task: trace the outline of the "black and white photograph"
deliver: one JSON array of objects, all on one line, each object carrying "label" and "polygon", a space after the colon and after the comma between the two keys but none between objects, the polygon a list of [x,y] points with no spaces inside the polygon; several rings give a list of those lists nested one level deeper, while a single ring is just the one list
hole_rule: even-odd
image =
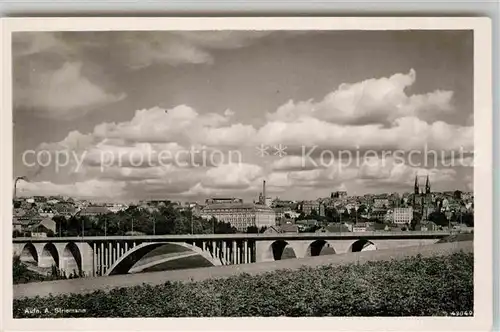
[{"label": "black and white photograph", "polygon": [[[477,32],[465,23],[463,28],[353,29],[351,25],[344,29],[257,28],[253,29],[107,29],[13,31],[10,36],[12,123],[12,162],[10,211],[13,229],[9,233],[12,268],[12,320],[68,318],[277,317],[445,317],[459,320],[492,313],[478,312],[478,253],[474,249],[479,235],[491,236],[491,211],[482,212],[478,197],[490,198],[491,188],[478,193],[478,161],[477,131],[479,122],[489,124],[490,109],[483,109],[482,121],[475,104]],[[482,264],[491,264],[481,249]],[[491,176],[482,171],[483,180],[491,181]]]}]

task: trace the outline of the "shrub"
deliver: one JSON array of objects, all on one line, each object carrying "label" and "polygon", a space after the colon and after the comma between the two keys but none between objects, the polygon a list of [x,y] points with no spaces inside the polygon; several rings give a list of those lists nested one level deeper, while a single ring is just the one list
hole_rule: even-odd
[{"label": "shrub", "polygon": [[[156,286],[145,285],[128,288],[117,288],[108,292],[98,291],[83,295],[76,294],[14,300],[14,318],[31,317],[188,317],[299,316],[436,316],[451,315],[455,312],[471,312],[473,308],[473,254],[460,252],[451,255],[426,258],[415,256],[403,260],[379,261],[341,266],[326,266],[315,268],[304,268],[294,271],[277,271],[255,276],[243,274],[225,279],[214,279],[191,283],[169,282]],[[85,309],[85,313],[65,314],[52,312],[49,308],[66,308]],[[51,313],[27,314],[23,310],[35,307],[48,308]]]}]

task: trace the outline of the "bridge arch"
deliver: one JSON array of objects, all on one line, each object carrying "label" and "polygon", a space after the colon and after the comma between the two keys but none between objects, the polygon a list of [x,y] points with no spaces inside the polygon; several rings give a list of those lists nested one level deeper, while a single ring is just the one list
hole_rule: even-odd
[{"label": "bridge arch", "polygon": [[30,242],[27,242],[23,247],[20,254],[20,259],[22,262],[26,262],[33,263],[37,265],[38,265],[39,257],[37,250],[34,244]]},{"label": "bridge arch", "polygon": [[308,247],[306,253],[306,257],[325,255],[337,254],[333,246],[328,241],[321,239],[319,239],[312,242],[311,243]]},{"label": "bridge arch", "polygon": [[297,258],[297,256],[296,252],[290,243],[286,241],[282,240],[276,240],[270,245],[267,251],[268,252],[267,256],[272,257],[275,261],[278,260]]},{"label": "bridge arch", "polygon": [[[120,274],[125,274],[131,271],[141,271],[141,268],[154,266],[163,263],[174,261],[172,264],[174,269],[178,269],[183,264],[182,259],[186,265],[190,263],[187,258],[197,256],[198,261],[200,261],[211,266],[221,265],[221,262],[214,258],[208,253],[204,251],[200,248],[190,244],[173,242],[145,242],[130,249],[117,260],[105,273],[106,276]],[[158,255],[158,257],[151,257],[151,259],[146,259],[141,267],[135,267],[136,264],[149,253],[158,248],[166,245],[178,248],[173,252],[168,254]]]},{"label": "bridge arch", "polygon": [[75,273],[82,274],[82,258],[80,250],[78,246],[73,242],[68,242],[64,248],[62,254],[61,265],[59,268],[65,272],[67,276]]},{"label": "bridge arch", "polygon": [[366,251],[377,250],[377,249],[376,245],[372,242],[364,238],[362,238],[352,243],[347,252],[357,252]]},{"label": "bridge arch", "polygon": [[44,245],[41,252],[39,266],[44,267],[50,267],[54,265],[59,268],[59,253],[55,245],[54,244],[49,242]]}]

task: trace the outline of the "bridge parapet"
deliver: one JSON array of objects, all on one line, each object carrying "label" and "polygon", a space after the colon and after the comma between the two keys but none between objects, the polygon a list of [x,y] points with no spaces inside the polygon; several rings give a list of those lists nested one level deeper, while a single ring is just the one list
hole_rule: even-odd
[{"label": "bridge parapet", "polygon": [[[195,251],[225,265],[250,263],[277,260],[288,258],[301,258],[310,256],[356,251],[379,249],[430,244],[450,234],[449,232],[365,232],[361,233],[318,233],[280,234],[225,234],[146,236],[73,237],[27,238],[13,238],[14,253],[21,253],[22,259],[33,261],[41,267],[48,267],[55,265],[61,270],[71,273],[75,270],[88,276],[104,275],[110,273],[116,263],[125,259],[133,259],[133,263],[137,263],[140,259],[155,247],[154,243],[175,243],[179,245],[189,245]],[[136,245],[149,249],[141,251],[142,256],[134,254]],[[125,274],[134,266],[129,264],[128,268],[119,270]],[[136,267],[133,271],[141,270]],[[167,256],[162,258],[166,262]]]}]

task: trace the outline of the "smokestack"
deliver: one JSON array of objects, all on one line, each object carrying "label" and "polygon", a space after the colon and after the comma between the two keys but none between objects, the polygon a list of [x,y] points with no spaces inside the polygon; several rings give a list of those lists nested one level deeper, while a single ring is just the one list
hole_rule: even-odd
[{"label": "smokestack", "polygon": [[266,202],[266,182],[264,179],[263,184],[263,203],[265,206]]}]

